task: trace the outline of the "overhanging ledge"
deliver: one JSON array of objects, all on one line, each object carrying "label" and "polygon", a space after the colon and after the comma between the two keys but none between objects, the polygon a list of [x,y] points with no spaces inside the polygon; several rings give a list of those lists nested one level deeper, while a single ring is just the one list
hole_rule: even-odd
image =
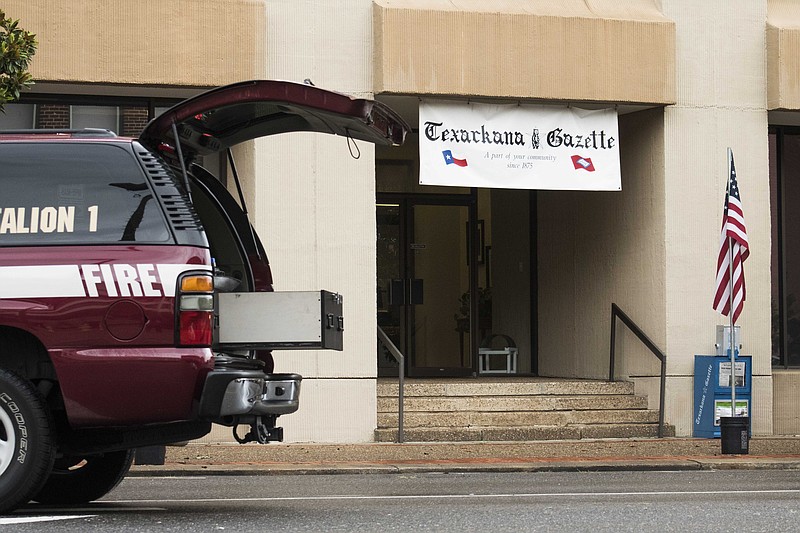
[{"label": "overhanging ledge", "polygon": [[3,0],[2,7],[10,18],[20,20],[20,26],[39,35],[39,47],[29,70],[37,82],[95,84],[108,87],[158,87],[168,89],[174,87],[212,87],[242,80],[264,78],[265,72],[266,0],[230,0],[224,3],[213,0],[142,0],[135,2],[110,2],[106,0],[52,0],[42,1],[20,0]]},{"label": "overhanging ledge", "polygon": [[375,0],[373,4],[374,74],[375,93],[450,95],[466,95],[575,101],[598,101],[665,105],[675,103],[675,24],[660,13],[653,0],[632,0],[620,6],[618,0],[594,0],[590,8],[584,0],[526,0],[503,0],[489,3],[479,0]]},{"label": "overhanging ledge", "polygon": [[797,9],[797,4],[786,0],[769,0],[767,6],[767,23],[766,30],[767,52],[767,110],[800,110],[800,13]]}]

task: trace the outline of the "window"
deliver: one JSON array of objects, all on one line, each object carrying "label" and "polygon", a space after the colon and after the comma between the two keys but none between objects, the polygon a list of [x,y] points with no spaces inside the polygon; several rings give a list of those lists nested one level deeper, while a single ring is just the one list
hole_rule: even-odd
[{"label": "window", "polygon": [[8,130],[13,129],[29,129],[34,127],[35,109],[35,105],[31,104],[6,104],[4,109],[6,113],[0,113],[0,129]]},{"label": "window", "polygon": [[162,213],[138,162],[124,147],[109,144],[53,143],[0,143],[0,164],[3,193],[0,203],[0,246],[47,244],[142,242],[162,243],[169,240],[170,236]]},{"label": "window", "polygon": [[119,115],[119,108],[115,106],[74,105],[73,105],[71,108],[71,123],[70,127],[73,129],[94,128],[106,129],[117,133],[121,133]]},{"label": "window", "polygon": [[792,208],[800,203],[800,128],[772,126],[769,135],[769,162],[772,245],[771,273],[772,277],[772,364],[787,367],[800,367],[800,210]]},{"label": "window", "polygon": [[182,98],[151,98],[140,96],[129,96],[49,94],[22,92],[19,102],[5,105],[6,113],[0,115],[0,129],[74,129],[93,128],[108,129],[119,135],[137,138],[148,121],[167,110]]}]

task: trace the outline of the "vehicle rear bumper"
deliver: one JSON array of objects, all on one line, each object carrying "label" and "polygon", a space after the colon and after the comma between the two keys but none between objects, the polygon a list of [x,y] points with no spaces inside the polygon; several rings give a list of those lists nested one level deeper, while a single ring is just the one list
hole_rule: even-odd
[{"label": "vehicle rear bumper", "polygon": [[200,403],[199,416],[203,419],[217,421],[229,417],[272,415],[281,415],[293,413],[299,409],[299,399],[302,377],[297,374],[268,374],[258,370],[222,368],[214,370],[207,375]]}]

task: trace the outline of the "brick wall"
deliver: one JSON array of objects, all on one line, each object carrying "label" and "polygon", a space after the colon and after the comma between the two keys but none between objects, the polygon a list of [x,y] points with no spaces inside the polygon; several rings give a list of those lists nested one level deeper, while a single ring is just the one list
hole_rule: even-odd
[{"label": "brick wall", "polygon": [[70,127],[70,109],[68,105],[54,104],[39,104],[36,109],[36,114],[35,127],[46,129],[66,129]]},{"label": "brick wall", "polygon": [[148,121],[148,107],[122,107],[121,111],[120,136],[137,137],[144,128]]}]

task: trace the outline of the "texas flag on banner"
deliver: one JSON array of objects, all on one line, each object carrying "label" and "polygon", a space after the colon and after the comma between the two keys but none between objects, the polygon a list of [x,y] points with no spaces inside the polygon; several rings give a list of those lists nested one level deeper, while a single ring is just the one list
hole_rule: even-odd
[{"label": "texas flag on banner", "polygon": [[447,165],[454,164],[461,167],[465,167],[469,165],[468,164],[466,159],[460,159],[453,157],[451,150],[443,150],[442,153],[444,157],[445,161]]}]

